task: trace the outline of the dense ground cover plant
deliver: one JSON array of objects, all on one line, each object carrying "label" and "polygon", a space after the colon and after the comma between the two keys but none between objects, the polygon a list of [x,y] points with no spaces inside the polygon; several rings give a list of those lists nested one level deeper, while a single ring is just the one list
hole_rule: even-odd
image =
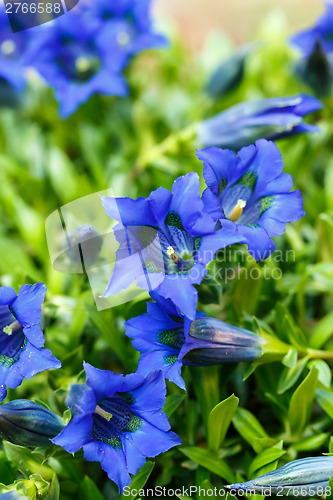
[{"label": "dense ground cover plant", "polygon": [[[152,25],[149,1],[124,0],[117,2],[98,1],[55,21],[52,25],[23,32],[20,57],[14,52],[9,29],[1,43],[1,59],[12,57],[12,77],[25,75],[23,82],[0,73],[17,97],[14,109],[5,86],[0,117],[0,176],[1,184],[0,257],[1,381],[0,433],[3,438],[0,453],[0,492],[4,498],[91,499],[146,496],[140,489],[159,487],[177,491],[178,498],[200,498],[194,487],[208,491],[215,487],[227,496],[243,488],[277,486],[284,489],[302,484],[305,498],[322,494],[312,488],[329,486],[333,451],[332,434],[333,405],[332,370],[333,218],[331,128],[333,106],[329,96],[319,101],[292,71],[297,56],[273,19],[264,19],[260,43],[228,57],[220,92],[209,99],[205,93],[216,66],[221,66],[222,41],[207,44],[201,55],[192,53],[176,33],[170,33],[170,48],[152,52],[145,49],[166,47],[166,38]],[[134,280],[144,292],[135,299],[104,310],[97,310],[87,273],[61,273],[52,268],[45,235],[45,219],[59,207],[84,196],[112,188],[116,197],[104,196],[97,203],[114,222],[115,260],[103,291],[106,298],[128,288]],[[70,236],[76,241],[88,233],[97,239],[96,254],[102,253],[107,237],[96,227],[79,226]],[[76,258],[68,251],[68,262]]]}]

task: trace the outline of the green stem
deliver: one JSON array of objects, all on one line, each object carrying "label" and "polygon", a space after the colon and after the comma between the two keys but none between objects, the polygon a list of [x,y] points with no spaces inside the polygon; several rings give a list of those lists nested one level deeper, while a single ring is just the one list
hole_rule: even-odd
[{"label": "green stem", "polygon": [[194,139],[196,131],[197,124],[191,124],[191,125],[181,130],[170,135],[160,143],[154,146],[147,151],[142,154],[138,159],[136,169],[142,172],[152,162],[168,153],[173,151],[177,148],[180,143],[189,141]]},{"label": "green stem", "polygon": [[333,359],[333,351],[329,351],[319,350],[308,348],[306,352],[307,355],[314,359]]}]

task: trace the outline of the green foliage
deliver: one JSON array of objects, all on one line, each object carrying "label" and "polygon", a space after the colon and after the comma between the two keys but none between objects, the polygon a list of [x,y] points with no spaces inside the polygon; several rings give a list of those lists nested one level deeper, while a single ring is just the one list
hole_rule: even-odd
[{"label": "green foliage", "polygon": [[[286,25],[279,14],[265,19],[258,31],[259,43],[245,61],[243,80],[220,100],[208,100],[203,90],[211,72],[221,59],[231,55],[231,42],[222,33],[208,41],[201,54],[192,53],[174,33],[171,49],[143,54],[134,61],[128,71],[131,95],[125,99],[95,96],[66,121],[59,120],[53,95],[40,84],[31,85],[28,96],[19,110],[2,109],[0,115],[0,202],[2,214],[0,221],[0,284],[18,287],[25,283],[46,282],[48,290],[43,310],[46,345],[63,363],[62,370],[43,373],[26,381],[14,391],[9,389],[8,400],[23,398],[43,401],[60,416],[64,413],[67,390],[72,383],[83,382],[82,365],[83,359],[99,368],[128,373],[136,370],[138,356],[124,332],[124,321],[146,311],[144,298],[98,312],[85,274],[64,274],[52,269],[45,237],[44,220],[57,208],[80,197],[109,188],[118,196],[145,196],[160,186],[170,189],[175,177],[191,171],[202,173],[202,165],[196,158],[193,124],[242,100],[295,94],[302,90],[292,71],[294,56],[286,44]],[[294,459],[333,451],[333,391],[331,373],[333,353],[333,194],[332,127],[333,99],[325,99],[325,109],[312,118],[322,129],[322,134],[296,136],[278,143],[288,173],[293,176],[295,189],[301,189],[307,217],[287,228],[285,235],[274,239],[278,250],[266,261],[256,263],[241,245],[235,246],[221,259],[216,259],[199,291],[199,309],[212,316],[249,329],[267,339],[265,354],[258,364],[202,368],[186,367],[183,371],[187,394],[170,383],[165,408],[173,430],[181,436],[183,445],[147,462],[132,480],[131,489],[157,486],[172,488],[194,485],[206,489],[253,478]],[[86,462],[80,452],[73,456],[58,448],[30,450],[3,441],[0,451],[0,492],[21,491],[30,499],[64,500],[117,499],[118,491],[97,463]],[[191,498],[181,494],[177,498]]]}]

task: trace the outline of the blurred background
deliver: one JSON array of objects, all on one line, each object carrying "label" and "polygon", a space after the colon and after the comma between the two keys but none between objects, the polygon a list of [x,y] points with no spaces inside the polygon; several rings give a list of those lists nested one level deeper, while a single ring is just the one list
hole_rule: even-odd
[{"label": "blurred background", "polygon": [[223,31],[233,39],[236,44],[241,44],[254,38],[258,27],[265,16],[275,10],[283,14],[287,21],[288,29],[290,33],[312,24],[314,19],[324,11],[322,0],[232,0],[155,0],[155,7],[158,17],[166,17],[177,25],[186,41],[194,48],[199,49],[201,48],[208,34],[214,31]]}]

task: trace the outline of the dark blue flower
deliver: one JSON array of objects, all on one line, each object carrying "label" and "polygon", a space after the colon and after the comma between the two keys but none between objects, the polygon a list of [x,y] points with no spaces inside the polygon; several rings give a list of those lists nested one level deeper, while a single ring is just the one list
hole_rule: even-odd
[{"label": "dark blue flower", "polygon": [[223,229],[230,230],[237,225],[239,233],[243,235],[250,254],[258,260],[267,258],[276,247],[271,238],[284,233],[286,223],[298,220],[305,215],[302,196],[299,190],[290,192],[293,185],[292,177],[288,174],[282,172],[284,167],[281,155],[276,145],[272,142],[261,139],[256,144],[241,149],[237,155],[232,151],[213,147],[198,150],[197,155],[204,165],[203,174],[208,187],[202,195],[207,209],[215,219],[220,221]]},{"label": "dark blue flower", "polygon": [[49,446],[52,444],[50,440],[60,433],[64,426],[62,419],[57,415],[48,409],[41,405],[32,401],[22,399],[18,399],[0,406],[0,434],[1,438],[21,446]]},{"label": "dark blue flower", "polygon": [[54,443],[66,449],[69,453],[73,453],[83,448],[85,459],[89,461],[99,461],[111,480],[117,484],[120,491],[131,482],[130,474],[135,474],[145,461],[146,457],[153,457],[168,450],[173,446],[181,444],[180,438],[172,432],[166,416],[162,409],[165,402],[166,389],[162,372],[154,372],[146,377],[137,373],[124,376],[110,371],[99,370],[85,362],[84,367],[87,377],[87,385],[73,385],[67,402],[72,412],[73,417],[71,421],[57,437],[53,439]]},{"label": "dark blue flower", "polygon": [[262,138],[275,140],[296,134],[321,131],[316,126],[303,122],[304,116],[322,108],[322,103],[313,97],[305,94],[300,94],[293,97],[270,98],[253,101],[242,102],[200,123],[197,128],[198,140],[202,146],[217,146],[234,150],[238,150],[245,146],[252,144],[257,140]]},{"label": "dark blue flower", "polygon": [[47,289],[43,283],[32,285],[22,285],[17,296],[13,287],[0,287],[0,403],[6,396],[7,392],[6,385],[13,389],[19,386],[24,378],[28,379],[42,371],[53,368],[58,369],[62,365],[52,354],[50,350],[42,348],[45,342],[44,336],[40,328],[41,314],[41,307]]},{"label": "dark blue flower", "polygon": [[0,78],[6,81],[17,90],[22,90],[26,83],[24,72],[25,56],[27,49],[29,40],[29,36],[24,32],[13,33],[11,29],[8,17],[4,10],[1,7],[0,12]]},{"label": "dark blue flower", "polygon": [[200,195],[199,176],[193,172],[175,180],[171,193],[166,189],[161,187],[151,193],[149,197],[136,199],[102,197],[102,202],[107,214],[112,218],[121,222],[114,230],[120,246],[116,256],[113,272],[104,296],[108,297],[126,288],[136,280],[138,286],[149,291],[153,290],[162,297],[169,298],[191,319],[195,319],[197,299],[197,292],[192,285],[200,284],[206,272],[205,266],[213,260],[217,250],[243,240],[243,236],[238,233],[237,225],[215,232],[215,222],[207,213]]},{"label": "dark blue flower", "polygon": [[149,18],[149,6],[146,1],[135,2],[99,1],[86,8],[73,10],[65,16],[58,19],[51,25],[41,27],[36,35],[34,46],[29,52],[29,62],[42,76],[50,86],[54,88],[56,97],[60,104],[60,113],[62,117],[68,117],[83,103],[96,93],[110,95],[125,96],[128,92],[126,82],[121,72],[128,62],[130,56],[148,47],[160,47],[165,42],[164,38],[154,34],[151,28]]},{"label": "dark blue flower", "polygon": [[197,312],[197,319],[193,322],[186,317],[181,312],[171,301],[158,299],[157,303],[147,303],[147,313],[131,319],[125,323],[125,331],[127,336],[133,339],[132,344],[141,354],[138,371],[146,375],[153,370],[160,369],[166,378],[178,385],[181,389],[185,389],[185,383],[181,376],[182,365],[205,366],[216,365],[235,362],[255,360],[261,357],[263,340],[245,329],[234,326],[217,319],[204,316],[202,312]]},{"label": "dark blue flower", "polygon": [[60,18],[50,27],[43,27],[37,35],[34,46],[30,52],[30,63],[42,76],[50,86],[54,88],[56,97],[60,104],[60,113],[64,118],[71,114],[94,93],[100,93],[110,95],[126,95],[127,90],[125,81],[120,73],[123,62],[111,39],[109,40],[106,33],[100,29],[100,24],[97,18],[87,18],[72,11],[66,15]]},{"label": "dark blue flower", "polygon": [[302,58],[297,67],[297,71],[302,79],[314,90],[319,97],[325,97],[330,94],[332,89],[333,67],[333,4],[327,2],[325,15],[321,16],[315,25],[292,36],[290,40],[291,44],[299,49],[302,54]]}]

